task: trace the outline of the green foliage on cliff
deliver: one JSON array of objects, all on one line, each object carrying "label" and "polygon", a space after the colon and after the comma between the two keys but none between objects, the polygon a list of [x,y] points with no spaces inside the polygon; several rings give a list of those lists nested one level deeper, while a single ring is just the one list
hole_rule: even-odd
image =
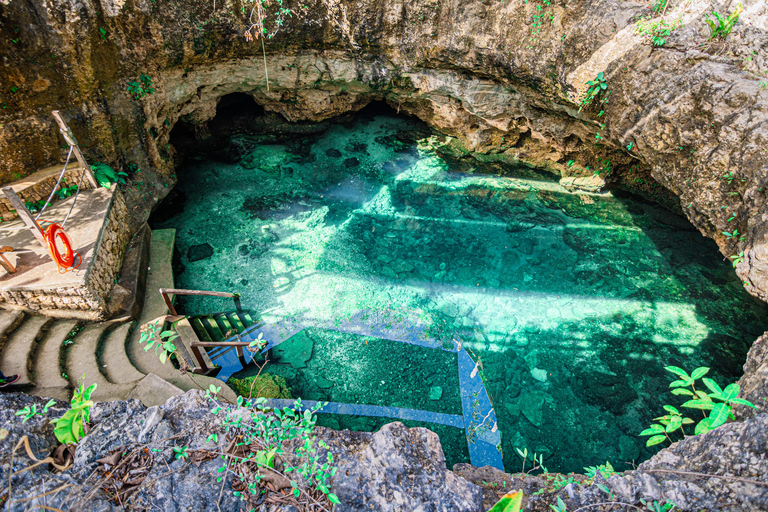
[{"label": "green foliage on cliff", "polygon": [[[694,435],[702,434],[721,426],[729,419],[734,419],[732,408],[736,404],[755,407],[751,402],[737,397],[740,390],[739,384],[733,383],[723,389],[711,379],[704,377],[708,372],[710,368],[702,367],[696,368],[690,375],[683,369],[673,366],[664,367],[679,378],[669,384],[672,394],[690,397],[681,407],[702,411],[703,418],[696,425],[694,429]],[[658,423],[651,424],[649,428],[640,433],[641,436],[650,436],[647,442],[647,447],[662,443],[666,440],[672,442],[670,434],[679,431],[683,436],[687,435],[684,429],[685,425],[693,425],[694,420],[684,416],[678,409],[670,405],[663,405],[663,409],[668,413],[655,419]],[[710,393],[696,388],[696,382],[700,378]]]},{"label": "green foliage on cliff", "polygon": [[705,21],[710,28],[710,40],[717,38],[726,39],[728,35],[729,35],[744,9],[742,4],[740,2],[737,6],[735,11],[726,17],[724,17],[717,12],[713,11],[710,15],[715,19],[711,19],[709,14],[705,15]]}]

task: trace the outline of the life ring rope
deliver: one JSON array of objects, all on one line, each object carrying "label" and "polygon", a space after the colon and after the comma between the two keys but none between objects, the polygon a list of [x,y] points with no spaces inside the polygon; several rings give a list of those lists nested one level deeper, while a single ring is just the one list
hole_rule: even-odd
[{"label": "life ring rope", "polygon": [[[64,273],[78,268],[82,262],[82,258],[80,254],[72,249],[71,239],[66,233],[61,225],[50,221],[43,220],[41,221],[50,224],[46,227],[42,228],[43,236],[47,243],[49,252],[52,258],[58,267],[59,273]],[[63,255],[60,253],[56,242],[57,238],[63,244],[65,251]],[[77,256],[78,264],[73,266],[75,260],[75,256]]]}]

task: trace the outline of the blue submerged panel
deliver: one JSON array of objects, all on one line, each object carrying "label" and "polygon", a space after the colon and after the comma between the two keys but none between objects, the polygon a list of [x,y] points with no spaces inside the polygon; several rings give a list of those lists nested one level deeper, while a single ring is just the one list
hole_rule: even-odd
[{"label": "blue submerged panel", "polygon": [[[324,406],[315,412],[360,416],[383,417],[404,420],[427,422],[459,428],[464,428],[464,416],[402,408],[370,405],[348,404],[333,402],[324,402]],[[291,399],[267,399],[264,405],[274,408],[294,407],[296,400]],[[320,402],[316,401],[301,401],[301,410],[313,409]]]},{"label": "blue submerged panel", "polygon": [[[394,407],[338,403],[330,402],[317,412],[378,417],[428,422],[465,429],[471,463],[477,467],[489,465],[503,471],[500,434],[494,409],[483,383],[477,366],[455,337],[448,341],[439,340],[427,334],[426,327],[416,322],[406,327],[407,322],[387,312],[361,311],[355,315],[322,325],[310,324],[312,327],[367,336],[453,352],[458,352],[458,366],[463,416]],[[268,343],[263,353],[295,335],[307,326],[296,319],[285,319],[273,324],[267,323],[255,324],[227,341],[254,341],[261,335]],[[222,368],[217,378],[225,381],[234,373],[242,369],[241,362],[233,349],[215,360]],[[269,407],[282,408],[294,405],[294,400],[270,399],[266,402]],[[313,407],[319,402],[307,401],[302,403],[304,410]],[[245,350],[246,363],[253,359],[253,354]]]},{"label": "blue submerged panel", "polygon": [[462,407],[465,421],[465,427],[471,463],[477,467],[489,465],[503,471],[500,434],[497,425],[495,412],[481,378],[479,369],[466,351],[462,348],[458,354],[459,379],[461,388]]}]

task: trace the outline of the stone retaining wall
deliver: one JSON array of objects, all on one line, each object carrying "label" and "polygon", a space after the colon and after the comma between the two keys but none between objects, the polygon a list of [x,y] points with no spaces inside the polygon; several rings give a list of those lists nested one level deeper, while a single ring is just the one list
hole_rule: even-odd
[{"label": "stone retaining wall", "polygon": [[0,292],[0,301],[22,307],[62,316],[85,317],[92,320],[103,320],[107,318],[107,303],[121,268],[124,255],[130,236],[127,220],[128,212],[124,199],[119,190],[115,189],[108,216],[96,245],[92,262],[82,285],[69,287],[45,288],[37,290],[9,290]]},{"label": "stone retaining wall", "polygon": [[[40,181],[22,190],[16,191],[22,201],[35,203],[41,200],[46,200],[56,182],[58,175],[54,175]],[[12,220],[18,216],[8,200],[4,195],[0,194],[0,215],[3,221],[7,221]],[[62,182],[62,187],[77,185],[80,180],[81,174],[81,168],[78,166],[74,166],[65,172]],[[91,186],[87,179],[83,177],[81,189],[89,189]]]}]

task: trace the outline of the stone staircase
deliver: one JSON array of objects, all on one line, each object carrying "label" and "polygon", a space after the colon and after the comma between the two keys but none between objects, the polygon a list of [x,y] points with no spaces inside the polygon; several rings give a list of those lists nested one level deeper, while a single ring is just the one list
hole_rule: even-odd
[{"label": "stone staircase", "polygon": [[24,391],[33,395],[68,400],[82,375],[87,386],[96,382],[97,387],[92,397],[95,401],[139,399],[147,406],[162,404],[169,398],[191,389],[207,389],[211,382],[222,388],[220,396],[231,401],[236,399],[234,392],[225,384],[214,378],[193,374],[181,375],[170,363],[162,364],[153,351],[144,351],[144,345],[139,344],[140,332],[139,325],[168,313],[167,308],[157,292],[159,288],[173,288],[173,277],[171,263],[175,234],[175,230],[152,231],[148,262],[145,257],[142,264],[148,265],[146,276],[146,296],[138,320],[130,320],[130,314],[118,320],[95,323],[87,323],[77,320],[55,318],[18,311],[0,310],[0,369],[6,375],[18,373],[21,377],[17,383],[4,389]]}]

